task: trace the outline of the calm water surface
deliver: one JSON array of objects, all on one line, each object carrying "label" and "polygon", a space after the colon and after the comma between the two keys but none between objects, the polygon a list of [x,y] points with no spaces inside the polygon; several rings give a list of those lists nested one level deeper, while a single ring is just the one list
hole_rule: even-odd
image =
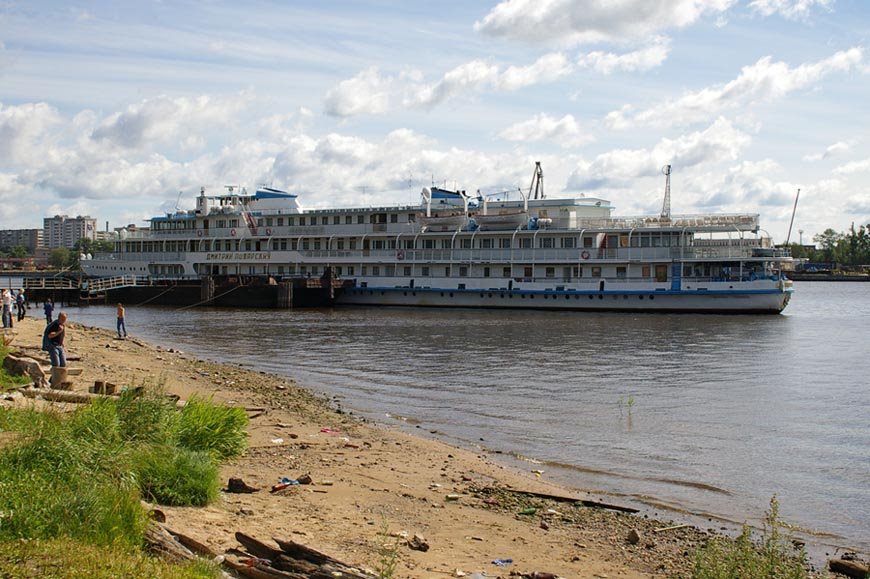
[{"label": "calm water surface", "polygon": [[[541,461],[545,476],[576,488],[599,490],[738,522],[757,521],[776,492],[784,519],[818,534],[824,542],[870,550],[870,356],[866,338],[870,315],[870,283],[797,283],[794,298],[783,316],[737,316],[373,308],[298,311],[190,310],[128,306],[126,324],[132,335],[211,359],[244,363],[263,370],[291,376],[301,383],[342,398],[345,406],[385,422],[399,415],[450,440]],[[69,310],[73,321],[114,328],[114,308],[101,306]]]}]

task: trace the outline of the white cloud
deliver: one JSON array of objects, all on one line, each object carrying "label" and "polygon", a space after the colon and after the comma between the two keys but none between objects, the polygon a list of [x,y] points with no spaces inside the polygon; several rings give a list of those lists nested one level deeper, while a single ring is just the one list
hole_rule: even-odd
[{"label": "white cloud", "polygon": [[530,66],[522,67],[509,66],[498,78],[497,86],[502,89],[512,91],[528,86],[546,82],[552,82],[571,73],[573,69],[564,54],[558,53],[551,53],[543,56]]},{"label": "white cloud", "polygon": [[328,91],[324,99],[324,107],[327,114],[339,117],[348,117],[363,114],[383,114],[389,109],[390,101],[390,94],[393,83],[393,78],[381,76],[377,68],[373,66],[362,71],[354,77],[343,81]]},{"label": "white cloud", "polygon": [[754,64],[743,68],[737,78],[723,85],[718,85],[687,93],[675,100],[666,102],[635,113],[628,107],[609,113],[604,120],[609,128],[624,129],[639,126],[650,126],[659,127],[703,121],[721,112],[757,103],[774,101],[794,91],[813,85],[829,74],[836,72],[847,72],[863,62],[863,48],[856,47],[838,52],[826,59],[792,68],[783,62],[773,62],[770,56],[762,58]]},{"label": "white cloud", "polygon": [[870,171],[870,158],[859,161],[853,161],[837,167],[833,170],[833,174],[844,175]]},{"label": "white cloud", "polygon": [[670,50],[670,40],[665,37],[656,37],[652,44],[642,49],[622,54],[607,53],[599,51],[579,55],[577,63],[580,67],[589,68],[601,74],[608,75],[617,71],[633,72],[650,70],[661,65],[666,59]]},{"label": "white cloud", "polygon": [[510,141],[531,142],[545,140],[552,140],[564,147],[577,146],[585,144],[594,140],[592,136],[582,130],[580,123],[576,121],[572,115],[568,114],[560,119],[541,113],[528,120],[517,123],[505,129],[499,133],[499,137]]},{"label": "white cloud", "polygon": [[482,20],[475,23],[475,30],[493,36],[537,42],[555,42],[568,45],[584,42],[599,42],[604,41],[621,42],[642,39],[672,28],[682,28],[690,25],[707,15],[719,16],[734,4],[736,0],[668,0],[652,2],[648,0],[623,0],[617,3],[610,0],[505,0],[494,7]]},{"label": "white cloud", "polygon": [[824,10],[831,11],[836,0],[752,0],[749,4],[749,8],[765,17],[777,14],[789,19],[804,19],[808,18],[811,11],[817,7]]},{"label": "white cloud", "polygon": [[852,146],[852,142],[846,141],[840,141],[827,147],[823,153],[809,154],[802,158],[806,161],[818,161],[827,159],[850,151]]},{"label": "white cloud", "polygon": [[124,112],[115,113],[103,120],[93,132],[92,138],[98,141],[106,141],[128,148],[141,148],[156,144],[166,143],[182,135],[186,138],[198,131],[212,130],[227,125],[230,118],[247,104],[250,99],[244,92],[236,96],[222,97],[214,97],[206,95],[195,97],[181,97],[173,98],[161,96],[128,106]]},{"label": "white cloud", "polygon": [[568,189],[581,189],[618,188],[628,186],[635,178],[657,176],[663,165],[670,164],[683,170],[694,166],[737,159],[740,154],[751,142],[750,136],[734,128],[728,120],[720,118],[702,132],[695,132],[676,139],[662,139],[651,149],[618,149],[598,155],[593,162],[574,171],[569,180]]},{"label": "white cloud", "polygon": [[441,80],[436,83],[424,86],[414,91],[405,99],[404,104],[410,107],[417,107],[430,108],[453,97],[458,93],[470,90],[476,90],[482,87],[495,85],[499,74],[498,67],[481,60],[475,60],[463,64],[446,73]]},{"label": "white cloud", "polygon": [[5,106],[0,102],[0,160],[3,164],[10,163],[20,163],[39,162],[43,156],[44,141],[53,129],[61,123],[61,118],[56,109],[45,103],[29,103],[13,106]]}]

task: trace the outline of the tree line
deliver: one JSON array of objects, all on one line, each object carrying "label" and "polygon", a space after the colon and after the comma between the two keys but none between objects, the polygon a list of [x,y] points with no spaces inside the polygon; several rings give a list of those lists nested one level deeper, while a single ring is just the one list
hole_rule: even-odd
[{"label": "tree line", "polygon": [[830,228],[812,238],[817,248],[811,248],[795,243],[790,244],[791,255],[795,258],[805,258],[812,262],[836,263],[848,266],[870,265],[870,223],[866,226],[862,225],[856,229],[853,223],[848,231],[840,233]]}]

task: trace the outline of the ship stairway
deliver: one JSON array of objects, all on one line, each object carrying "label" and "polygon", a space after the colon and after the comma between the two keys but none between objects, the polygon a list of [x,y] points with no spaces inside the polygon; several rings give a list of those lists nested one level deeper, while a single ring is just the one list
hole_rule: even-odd
[{"label": "ship stairway", "polygon": [[90,295],[105,294],[107,291],[125,287],[143,285],[142,281],[137,275],[125,275],[106,278],[98,278],[90,279],[82,283],[81,288],[82,294],[86,293]]}]

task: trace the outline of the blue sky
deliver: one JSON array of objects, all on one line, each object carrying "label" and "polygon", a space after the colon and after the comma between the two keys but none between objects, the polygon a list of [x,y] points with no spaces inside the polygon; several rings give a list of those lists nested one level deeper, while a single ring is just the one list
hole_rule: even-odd
[{"label": "blue sky", "polygon": [[547,195],[587,195],[608,198],[624,216],[659,212],[664,184],[659,168],[672,163],[672,213],[755,212],[777,242],[784,241],[796,190],[802,189],[792,240],[802,228],[805,243],[822,230],[870,223],[870,81],[870,5],[860,0],[509,0],[502,2],[242,2],[65,2],[0,0],[0,228],[41,227],[42,217],[56,213],[89,214],[114,228],[191,204],[201,185],[216,193],[226,184],[270,185],[299,193],[304,207],[418,203],[420,187],[433,183],[486,193],[529,186],[535,161],[543,162]]}]

